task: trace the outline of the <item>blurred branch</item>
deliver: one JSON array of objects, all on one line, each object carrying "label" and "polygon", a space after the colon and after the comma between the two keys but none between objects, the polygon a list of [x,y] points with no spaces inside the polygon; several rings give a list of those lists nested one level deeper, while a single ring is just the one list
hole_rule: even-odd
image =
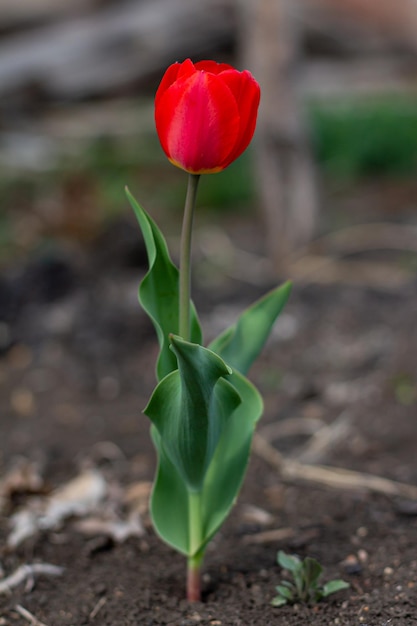
[{"label": "blurred branch", "polygon": [[230,40],[233,29],[233,15],[230,10],[231,0],[201,0],[197,3],[192,0],[144,0],[140,2],[124,2],[97,10],[91,14],[50,24],[27,32],[19,33],[0,42],[0,94],[36,81],[47,92],[59,97],[80,97],[87,94],[101,93],[133,81],[148,79],[175,60],[191,55],[198,55],[222,45],[225,40]]},{"label": "blurred branch", "polygon": [[253,447],[255,453],[278,471],[279,476],[285,483],[305,482],[341,490],[360,491],[383,494],[387,496],[407,498],[417,500],[417,486],[390,480],[379,476],[330,466],[304,464],[297,461],[284,458],[272,445],[259,435],[255,433]]},{"label": "blurred branch", "polygon": [[262,90],[262,98],[255,144],[255,164],[258,182],[258,191],[265,222],[268,254],[276,270],[284,271],[285,260],[294,249],[310,240],[314,232],[317,212],[317,195],[313,162],[310,153],[307,129],[302,112],[296,75],[299,44],[299,32],[293,19],[289,0],[259,0],[255,4],[250,0],[240,0],[242,14],[241,45],[245,63],[258,79]]},{"label": "blurred branch", "polygon": [[310,8],[326,24],[336,17],[340,20],[347,20],[356,25],[366,26],[374,32],[378,31],[382,34],[400,40],[417,51],[417,9],[415,0],[380,0],[376,1],[362,0],[304,0],[306,8]]}]

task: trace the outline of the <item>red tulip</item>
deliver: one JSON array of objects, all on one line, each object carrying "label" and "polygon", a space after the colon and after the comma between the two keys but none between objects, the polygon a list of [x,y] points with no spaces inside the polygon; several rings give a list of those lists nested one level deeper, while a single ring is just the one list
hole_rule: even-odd
[{"label": "red tulip", "polygon": [[157,132],[163,149],[169,160],[175,165],[192,174],[214,173],[223,170],[241,155],[251,141],[255,128],[260,95],[259,85],[248,71],[239,71],[227,64],[219,64],[213,61],[202,61],[194,64],[188,59],[183,62],[171,65],[166,71],[158,88],[155,99],[155,119]]}]

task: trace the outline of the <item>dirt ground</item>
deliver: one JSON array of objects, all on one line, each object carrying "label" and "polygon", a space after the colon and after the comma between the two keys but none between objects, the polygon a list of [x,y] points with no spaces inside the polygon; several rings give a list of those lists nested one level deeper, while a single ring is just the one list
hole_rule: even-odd
[{"label": "dirt ground", "polygon": [[[1,456],[0,517],[0,568],[5,578],[23,564],[51,564],[64,568],[60,575],[25,576],[6,593],[0,593],[0,624],[4,626],[44,625],[49,626],[154,626],[158,625],[285,626],[410,626],[417,623],[417,499],[355,489],[330,488],[308,480],[286,479],[255,449],[236,508],[208,549],[205,565],[203,602],[190,606],[184,599],[185,560],[154,536],[145,505],[155,463],[146,418],[141,413],[154,383],[155,340],[153,330],[136,302],[136,288],[146,266],[139,234],[129,216],[117,225],[119,238],[107,233],[86,252],[68,247],[4,273],[0,283],[2,354],[0,361]],[[266,412],[257,432],[288,459],[366,472],[409,485],[417,485],[416,443],[417,439],[417,283],[414,277],[400,285],[350,284],[344,279],[328,284],[297,280],[290,301],[251,377],[264,395]],[[247,282],[244,267],[227,272],[213,285],[207,278],[209,263],[200,250],[196,231],[195,297],[208,337],[219,331],[246,305],[273,285],[261,272],[258,281]],[[318,559],[325,569],[323,581],[343,577],[351,587],[312,607],[298,605],[275,608],[270,605],[277,585],[285,575],[275,561],[278,549]],[[244,217],[237,228],[231,217],[222,224],[236,247],[260,255],[262,234],[254,216]],[[68,510],[55,525],[45,523],[45,508],[56,491],[78,476],[81,482],[72,485],[83,506]],[[10,540],[14,515],[22,510],[31,513],[32,532],[16,545]],[[400,265],[401,258],[388,256],[389,263]]]}]

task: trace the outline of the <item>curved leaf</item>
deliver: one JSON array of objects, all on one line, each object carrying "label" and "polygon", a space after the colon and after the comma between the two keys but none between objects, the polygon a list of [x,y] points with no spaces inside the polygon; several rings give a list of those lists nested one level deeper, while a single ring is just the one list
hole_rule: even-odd
[{"label": "curved leaf", "polygon": [[[151,319],[156,331],[160,347],[160,352],[156,367],[158,381],[177,368],[176,356],[169,348],[168,335],[179,333],[179,271],[170,258],[166,242],[163,235],[155,223],[136,201],[126,188],[126,194],[138,220],[144,239],[148,257],[149,269],[142,281],[139,288],[139,300],[143,308]],[[195,308],[191,304],[191,342],[202,343],[202,335]]]},{"label": "curved leaf", "polygon": [[199,345],[171,336],[171,347],[177,358],[179,369],[166,376],[157,386],[144,412],[150,419],[157,429],[165,452],[178,471],[190,491],[200,491],[208,468],[227,422],[241,400],[235,388],[222,377],[231,375],[231,370],[218,355]]},{"label": "curved leaf", "polygon": [[[228,515],[236,499],[244,478],[249,458],[251,442],[256,423],[261,415],[263,406],[261,397],[254,386],[238,372],[234,371],[228,380],[238,393],[242,401],[227,421],[224,427],[212,460],[207,470],[201,492],[202,535],[199,550],[204,547],[218,530]],[[188,492],[181,473],[171,461],[165,451],[158,431],[154,425],[152,431],[153,440],[158,453],[158,467],[151,500],[151,513],[156,530],[163,540],[179,551],[188,556],[192,555],[189,528],[189,515]]]},{"label": "curved leaf", "polygon": [[315,559],[310,557],[306,557],[303,562],[303,574],[305,582],[305,586],[308,588],[317,586],[320,577],[323,571],[323,568],[319,562]]},{"label": "curved leaf", "polygon": [[335,579],[323,585],[322,591],[323,593],[323,597],[327,597],[332,594],[342,590],[348,589],[351,586],[346,581],[339,579]]},{"label": "curved leaf", "polygon": [[156,531],[161,538],[172,547],[187,556],[191,556],[190,551],[189,512],[189,501],[188,492],[182,477],[165,452],[158,432],[155,426],[151,426],[152,439],[158,454],[158,464],[155,481],[153,486],[150,506],[153,523]]},{"label": "curved leaf", "polygon": [[271,291],[248,308],[240,315],[236,323],[227,329],[218,337],[210,343],[209,348],[221,356],[229,365],[242,373],[246,374],[262,349],[269,335],[273,325],[288,299],[292,286],[290,282],[286,282],[281,286]]},{"label": "curved leaf", "polygon": [[299,572],[302,568],[302,562],[297,555],[287,555],[284,551],[280,550],[277,554],[277,562],[282,568],[287,570],[293,573]]},{"label": "curved leaf", "polygon": [[235,502],[243,482],[249,460],[252,439],[256,424],[263,412],[263,401],[255,386],[246,378],[237,371],[233,371],[233,375],[228,378],[229,383],[234,386],[242,400],[225,427],[207,474],[202,494],[202,503],[205,544],[209,541],[218,530],[228,515]]}]

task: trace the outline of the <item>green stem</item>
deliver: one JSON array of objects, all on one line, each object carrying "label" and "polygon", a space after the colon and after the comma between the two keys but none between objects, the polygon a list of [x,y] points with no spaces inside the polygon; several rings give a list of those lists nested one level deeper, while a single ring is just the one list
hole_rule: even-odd
[{"label": "green stem", "polygon": [[202,532],[201,507],[200,492],[189,492],[189,497],[188,501],[189,507],[189,523],[190,545],[192,553],[196,553],[201,542]]},{"label": "green stem", "polygon": [[191,242],[193,218],[196,200],[197,189],[200,175],[193,174],[189,174],[186,198],[184,212],[181,237],[180,266],[179,291],[179,335],[184,339],[190,341],[190,308],[191,286]]},{"label": "green stem", "polygon": [[191,602],[201,601],[201,568],[204,556],[204,549],[198,551],[198,547],[201,543],[202,535],[201,504],[201,500],[200,493],[196,492],[189,492],[189,523],[190,541],[191,551],[195,553],[188,558],[187,567],[187,599]]},{"label": "green stem", "polygon": [[[180,262],[179,293],[179,335],[189,342],[191,333],[190,322],[191,284],[191,245],[193,220],[197,191],[200,175],[189,174],[182,228],[181,239]],[[205,550],[197,552],[201,540],[202,534],[200,493],[189,492],[189,526],[191,551],[193,555],[188,557],[187,568],[187,599],[191,602],[201,601],[201,567]]]}]

